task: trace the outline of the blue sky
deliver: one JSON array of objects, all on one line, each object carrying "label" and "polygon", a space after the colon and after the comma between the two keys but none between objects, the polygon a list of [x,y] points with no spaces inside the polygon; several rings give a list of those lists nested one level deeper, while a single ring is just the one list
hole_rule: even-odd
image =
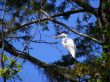
[{"label": "blue sky", "polygon": [[[50,23],[49,24],[49,30],[51,31],[42,31],[41,29],[42,27],[39,28],[39,30],[42,34],[42,40],[44,40],[50,42],[58,42],[57,47],[54,45],[50,45],[42,43],[34,44],[36,43],[32,43],[29,45],[33,47],[33,48],[30,52],[31,55],[39,59],[40,60],[45,61],[43,62],[51,63],[60,59],[62,55],[65,55],[69,52],[61,45],[60,41],[62,40],[53,38],[55,34],[54,26]],[[22,70],[19,74],[23,80],[22,82],[47,82],[47,80],[46,76],[37,68],[38,67],[29,62],[27,62],[23,64]],[[70,19],[67,21],[62,21],[64,22],[68,25],[72,26],[74,25],[75,27],[76,23],[75,22],[77,18],[77,16],[81,16],[81,14],[74,14],[76,15],[72,15]],[[18,49],[21,49],[22,48],[21,44],[17,43],[19,42],[14,42],[14,46]],[[91,3],[94,7],[98,7],[98,2],[96,2],[97,0],[96,1],[94,0],[93,4],[91,1]],[[68,36],[71,37],[73,39],[75,38],[76,34],[72,33],[72,34]],[[36,34],[36,39],[40,38],[39,37],[39,34]],[[35,30],[33,28],[32,33],[33,34]],[[0,77],[0,82],[2,82],[2,80]],[[96,19],[92,19],[93,22]],[[17,81],[17,80],[14,82],[19,82],[21,81]],[[8,82],[10,82],[9,80]]]}]

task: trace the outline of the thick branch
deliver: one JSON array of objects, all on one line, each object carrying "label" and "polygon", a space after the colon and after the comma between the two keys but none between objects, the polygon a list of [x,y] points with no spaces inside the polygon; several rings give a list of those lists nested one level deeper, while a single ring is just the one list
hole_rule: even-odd
[{"label": "thick branch", "polygon": [[[39,60],[31,56],[31,55],[29,55],[28,53],[25,53],[25,52],[21,52],[15,49],[11,44],[8,43],[7,41],[4,41],[5,46],[4,47],[6,51],[13,55],[12,55],[17,57],[19,56],[21,58],[25,59],[31,62],[32,63],[42,67],[45,68],[46,66],[49,66],[46,63],[42,62]],[[2,44],[0,40],[0,48]],[[20,55],[20,56],[19,55]]]},{"label": "thick branch", "polygon": [[[11,33],[23,28],[26,26],[36,23],[41,22],[48,20],[50,19],[47,18],[43,18],[41,19],[33,20],[33,21],[23,24],[24,25],[19,25],[19,24],[6,32],[5,34],[8,35]],[[55,18],[56,17],[69,15],[81,12],[86,12],[86,10],[81,9],[79,10],[71,10],[66,12],[62,12],[51,16],[51,18]]]},{"label": "thick branch", "polygon": [[69,30],[79,35],[83,36],[92,40],[100,44],[102,44],[102,42],[93,37],[90,36],[82,33],[79,33],[79,32],[75,30],[63,23],[56,20],[52,20],[53,22],[63,26]]},{"label": "thick branch", "polygon": [[102,0],[100,0],[100,2],[98,10],[98,14],[100,25],[100,27],[104,26],[105,24],[102,14]]},{"label": "thick branch", "polygon": [[[66,72],[66,70],[71,71],[70,69],[58,66],[53,66],[49,64],[45,64],[47,63],[41,61],[34,57],[33,57],[27,53],[16,50],[14,47],[5,40],[4,42],[5,46],[4,47],[5,51],[9,52],[11,55],[18,57],[19,55],[19,57],[29,61],[30,62],[34,64],[40,66],[38,67],[44,68],[46,72],[50,73],[50,75],[56,75],[56,71],[57,72],[57,76],[55,77],[59,78],[59,76],[64,78],[68,80],[71,80],[73,82],[77,82],[70,77],[68,76],[72,75],[68,72]],[[2,46],[1,40],[0,39],[0,49]]]}]

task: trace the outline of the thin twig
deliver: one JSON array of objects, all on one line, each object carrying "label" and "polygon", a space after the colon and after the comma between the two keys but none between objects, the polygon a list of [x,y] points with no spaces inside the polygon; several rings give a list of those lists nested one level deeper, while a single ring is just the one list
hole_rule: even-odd
[{"label": "thin twig", "polygon": [[52,44],[57,44],[57,42],[49,42],[42,40],[39,41],[35,40],[31,42],[40,43]]}]

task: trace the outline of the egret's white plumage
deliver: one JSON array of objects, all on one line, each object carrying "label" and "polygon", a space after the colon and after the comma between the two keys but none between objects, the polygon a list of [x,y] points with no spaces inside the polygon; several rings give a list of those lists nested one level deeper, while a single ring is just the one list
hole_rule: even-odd
[{"label": "egret's white plumage", "polygon": [[56,36],[57,37],[55,38],[62,37],[62,42],[61,42],[63,46],[67,49],[68,49],[69,53],[71,54],[73,58],[75,58],[76,48],[74,41],[70,38],[68,38],[66,33],[61,33],[60,35]]}]

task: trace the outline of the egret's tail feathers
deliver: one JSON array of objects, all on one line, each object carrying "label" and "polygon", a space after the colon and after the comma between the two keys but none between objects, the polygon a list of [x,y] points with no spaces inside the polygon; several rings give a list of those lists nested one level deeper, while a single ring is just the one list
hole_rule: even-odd
[{"label": "egret's tail feathers", "polygon": [[68,49],[73,58],[75,58],[76,50],[74,48],[70,48]]}]

